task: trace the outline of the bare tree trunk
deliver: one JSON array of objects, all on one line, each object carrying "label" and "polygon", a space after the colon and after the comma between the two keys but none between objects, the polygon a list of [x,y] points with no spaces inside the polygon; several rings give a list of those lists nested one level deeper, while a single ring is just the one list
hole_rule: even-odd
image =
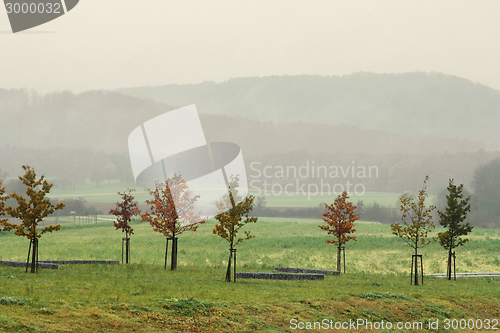
[{"label": "bare tree trunk", "polygon": [[166,242],[166,246],[165,259],[164,268],[166,271],[167,265],[168,249],[168,247],[169,240],[167,237]]},{"label": "bare tree trunk", "polygon": [[451,246],[450,249],[448,253],[448,265],[447,274],[448,280],[451,280]]},{"label": "bare tree trunk", "polygon": [[125,263],[127,264],[129,263],[128,258],[128,232],[126,232],[125,245]]},{"label": "bare tree trunk", "polygon": [[234,261],[233,268],[234,266],[233,277],[233,281],[235,284],[236,280],[236,269],[237,263],[236,258],[237,260],[236,255],[236,249],[233,249],[232,254],[233,252],[234,257]]},{"label": "bare tree trunk", "polygon": [[125,249],[125,253],[126,263],[127,265],[130,261],[130,240],[128,232],[126,231]]},{"label": "bare tree trunk", "polygon": [[341,272],[341,244],[339,243],[337,254],[337,271]]},{"label": "bare tree trunk", "polygon": [[415,264],[414,277],[415,285],[419,285],[418,276],[418,248],[415,248],[415,259],[414,266]]},{"label": "bare tree trunk", "polygon": [[175,234],[174,233],[172,238],[173,242],[172,248],[171,267],[171,271],[176,270],[177,266],[177,239],[175,236]]},{"label": "bare tree trunk", "polygon": [[225,282],[231,282],[231,267],[233,252],[233,245],[231,244],[230,250],[230,254],[228,262],[228,265],[226,273]]},{"label": "bare tree trunk", "polygon": [[31,239],[30,238],[30,242],[28,254],[26,264],[26,268],[25,273],[27,272],[29,264],[30,256],[31,251],[32,247],[33,240]]},{"label": "bare tree trunk", "polygon": [[32,245],[33,245],[32,257],[31,266],[31,273],[35,273],[38,263],[38,243],[38,239],[35,237],[34,236]]}]

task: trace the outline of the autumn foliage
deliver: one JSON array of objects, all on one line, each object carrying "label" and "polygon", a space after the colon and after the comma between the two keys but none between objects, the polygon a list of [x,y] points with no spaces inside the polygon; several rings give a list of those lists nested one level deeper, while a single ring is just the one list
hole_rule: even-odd
[{"label": "autumn foliage", "polygon": [[133,234],[133,228],[129,224],[131,221],[133,216],[136,216],[140,214],[140,210],[136,201],[134,197],[131,193],[135,189],[129,189],[125,192],[117,192],[122,197],[122,201],[116,203],[116,208],[109,211],[109,213],[115,215],[117,218],[114,224],[116,230],[120,229],[126,233],[126,237]]},{"label": "autumn foliage", "polygon": [[14,198],[17,202],[18,206],[14,208],[11,206],[4,208],[11,217],[20,219],[22,223],[18,225],[6,221],[2,222],[5,231],[14,230],[15,235],[27,237],[30,241],[30,245],[29,252],[33,247],[31,266],[31,272],[34,273],[36,269],[36,263],[38,256],[38,241],[44,233],[60,230],[60,224],[46,226],[39,232],[37,229],[38,224],[46,217],[54,212],[64,208],[64,203],[53,204],[46,196],[50,191],[53,186],[53,184],[45,180],[43,175],[38,180],[34,169],[29,166],[23,166],[26,175],[18,177],[26,187],[26,197],[13,192],[8,198]]},{"label": "autumn foliage", "polygon": [[396,223],[391,225],[392,233],[400,238],[415,251],[415,260],[412,264],[414,268],[415,285],[418,285],[418,270],[417,257],[419,248],[433,241],[433,238],[428,237],[429,233],[435,228],[431,214],[435,207],[436,206],[431,205],[427,208],[425,202],[428,196],[426,190],[429,177],[427,175],[423,183],[423,188],[419,192],[416,200],[406,193],[400,197],[400,207],[402,214],[401,219],[404,224]]},{"label": "autumn foliage", "polygon": [[[1,217],[5,216],[5,202],[7,199],[7,197],[5,195],[5,187],[2,186],[2,180],[0,180],[0,226],[1,226],[3,222],[7,222],[9,220]],[[0,230],[1,232],[1,228]]]},{"label": "autumn foliage", "polygon": [[344,191],[335,199],[333,204],[329,205],[325,203],[327,211],[323,213],[323,220],[328,224],[319,226],[323,230],[327,231],[329,235],[334,235],[335,239],[330,239],[326,240],[327,243],[339,245],[344,245],[350,240],[356,241],[356,237],[348,235],[355,232],[354,226],[354,222],[360,218],[360,214],[355,214],[356,206],[347,200],[349,198],[348,193]]},{"label": "autumn foliage", "polygon": [[[249,215],[253,208],[253,202],[255,197],[251,195],[244,198],[238,196],[237,189],[239,185],[239,180],[237,176],[231,176],[228,188],[228,193],[223,196],[222,200],[217,202],[218,215],[214,216],[218,222],[213,230],[213,233],[228,241],[230,245],[230,252],[225,281],[230,283],[231,279],[231,270],[232,260],[236,261],[235,248],[237,245],[248,239],[255,238],[249,231],[245,231],[245,235],[244,238],[238,236],[240,229],[248,223],[256,223],[259,219],[256,217],[250,217]],[[236,263],[234,263],[234,267],[236,268]]]},{"label": "autumn foliage", "polygon": [[146,201],[149,206],[150,211],[140,215],[143,222],[149,222],[153,229],[173,241],[173,246],[171,268],[172,270],[176,268],[176,255],[177,251],[176,246],[176,237],[186,231],[196,231],[199,224],[205,223],[205,219],[194,212],[194,208],[195,202],[199,199],[199,195],[192,196],[187,184],[182,178],[180,174],[175,174],[172,178],[168,178],[165,183],[155,182],[155,190],[149,190],[149,194],[154,198]]},{"label": "autumn foliage", "polygon": [[337,260],[337,271],[341,271],[340,264],[340,255],[342,246],[351,240],[356,241],[356,237],[352,235],[356,230],[354,227],[354,222],[360,218],[361,214],[356,214],[355,212],[357,207],[351,202],[347,201],[349,197],[346,191],[344,191],[335,199],[333,204],[324,204],[327,210],[323,214],[323,220],[328,225],[320,225],[319,228],[326,231],[330,235],[332,235],[336,238],[326,240],[327,243],[338,245]]},{"label": "autumn foliage", "polygon": [[[116,221],[114,221],[114,225],[116,230],[121,229],[126,235],[125,241],[126,247],[125,254],[126,252],[126,263],[128,263],[130,258],[130,248],[129,235],[133,235],[133,229],[129,224],[131,221],[133,216],[136,216],[140,214],[140,209],[138,208],[138,204],[135,200],[134,196],[131,194],[135,189],[129,189],[125,192],[117,192],[122,197],[122,201],[116,203],[115,209],[110,210],[110,214],[116,215]],[[123,259],[123,251],[122,253],[122,261]]]}]

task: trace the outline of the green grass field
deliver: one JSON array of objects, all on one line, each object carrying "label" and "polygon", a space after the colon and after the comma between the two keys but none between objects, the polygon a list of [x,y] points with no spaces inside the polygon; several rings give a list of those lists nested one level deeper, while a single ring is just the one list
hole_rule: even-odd
[{"label": "green grass field", "polygon": [[[114,203],[120,199],[116,193],[125,191],[129,187],[134,189],[135,185],[128,185],[113,181],[109,185],[106,181],[98,187],[93,183],[88,182],[73,189],[52,189],[49,197],[59,199],[70,198],[77,199],[81,197],[90,203]],[[336,194],[323,194],[293,193],[293,195],[288,195],[284,193],[278,195],[259,193],[256,191],[250,191],[250,194],[257,196],[265,196],[269,207],[315,207],[323,203],[332,203]],[[375,202],[384,207],[396,207],[400,193],[367,192],[361,196],[351,195],[351,201],[355,203],[362,199],[366,206]],[[149,195],[143,188],[136,188],[135,196],[139,203],[143,203],[146,199],[150,199]]]},{"label": "green grass field", "polygon": [[[264,218],[259,223],[246,226],[257,238],[243,242],[238,251],[238,261],[241,268],[248,266],[258,266],[267,269],[277,266],[296,266],[309,268],[332,269],[335,261],[336,251],[334,246],[325,242],[328,237],[324,231],[317,227],[323,221],[310,219],[298,219],[294,222],[284,218]],[[346,247],[347,265],[350,272],[361,273],[382,273],[403,274],[410,269],[411,249],[401,240],[391,234],[390,226],[373,223],[357,222],[356,228],[357,241],[348,243]],[[113,227],[112,221],[93,224],[63,224],[61,231],[44,235],[40,242],[40,258],[48,260],[53,259],[117,259],[121,257],[121,239],[124,235]],[[194,233],[187,233],[179,236],[179,265],[217,267],[225,265],[227,259],[228,243],[211,233],[215,222],[210,220]],[[457,270],[461,272],[483,271],[487,272],[500,271],[500,257],[497,251],[500,247],[500,229],[475,229],[470,236],[470,241],[457,250]],[[131,241],[133,262],[145,264],[160,264],[164,261],[165,238],[151,229],[150,224],[134,222],[134,234]],[[24,260],[27,253],[28,240],[3,232],[0,237],[1,257],[5,260]],[[445,272],[445,252],[437,242],[422,249],[424,259],[424,269],[426,273],[434,273]],[[441,229],[437,228],[435,234]]]},{"label": "green grass field", "polygon": [[[291,332],[290,320],[317,321],[327,318],[334,321],[363,319],[375,322],[423,322],[426,326],[430,320],[462,319],[498,319],[500,315],[500,279],[472,278],[453,281],[426,277],[424,286],[410,286],[408,275],[411,251],[401,240],[391,235],[389,226],[372,223],[356,223],[358,241],[347,244],[347,275],[327,276],[324,281],[287,281],[239,280],[236,284],[223,282],[229,244],[211,233],[215,222],[209,221],[197,231],[179,237],[179,269],[173,272],[163,270],[165,239],[146,224],[135,223],[132,239],[132,265],[60,266],[59,270],[42,270],[37,274],[26,274],[22,268],[0,267],[0,328],[7,332],[226,332]],[[247,227],[257,236],[238,247],[238,271],[270,271],[276,266],[334,269],[335,247],[325,243],[326,234],[317,227],[321,220],[266,219]],[[40,242],[40,259],[120,259],[122,232],[115,230],[110,221],[86,225],[64,224],[61,231],[44,235]],[[500,271],[500,230],[475,229],[471,236],[471,241],[457,251],[457,272]],[[27,253],[28,241],[9,233],[0,233],[0,254],[3,260],[24,260]],[[436,244],[423,248],[425,273],[444,272],[446,252]],[[385,332],[418,332],[423,330],[404,329]],[[312,332],[322,332],[326,330],[308,330]],[[448,332],[442,328],[436,332]]]}]

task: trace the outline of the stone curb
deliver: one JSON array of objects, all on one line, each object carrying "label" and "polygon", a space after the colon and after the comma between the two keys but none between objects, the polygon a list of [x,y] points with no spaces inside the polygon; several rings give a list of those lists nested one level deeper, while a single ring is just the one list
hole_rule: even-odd
[{"label": "stone curb", "polygon": [[[2,260],[1,259],[0,264],[4,266],[15,267],[26,267],[26,262],[18,261],[12,261]],[[50,269],[58,269],[58,264],[56,263],[48,263],[40,262],[39,260],[38,266],[39,268]],[[28,267],[32,267],[30,262]]]},{"label": "stone curb", "polygon": [[[58,269],[58,265],[69,264],[119,264],[119,261],[113,260],[44,260],[38,262],[38,268],[54,269]],[[20,261],[16,261],[0,260],[0,264],[5,266],[14,267],[25,267],[27,262]]]},{"label": "stone curb", "polygon": [[119,264],[119,261],[115,260],[45,260],[41,261],[38,261],[43,263],[64,264]]},{"label": "stone curb", "polygon": [[260,279],[283,280],[324,280],[324,275],[320,274],[300,274],[278,273],[263,273],[241,272],[236,272],[236,279],[240,278],[241,279]]},{"label": "stone curb", "polygon": [[310,269],[301,268],[285,267],[276,267],[275,266],[274,271],[278,272],[297,273],[311,273],[315,274],[334,275],[340,275],[339,271],[328,270]]}]

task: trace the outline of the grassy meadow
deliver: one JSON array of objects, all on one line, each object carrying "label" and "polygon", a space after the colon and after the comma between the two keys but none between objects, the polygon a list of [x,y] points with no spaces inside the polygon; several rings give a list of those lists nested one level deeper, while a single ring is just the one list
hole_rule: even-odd
[{"label": "grassy meadow", "polygon": [[[317,226],[323,222],[319,220],[309,219],[261,218],[258,223],[245,226],[256,238],[243,242],[238,248],[238,264],[241,269],[251,266],[267,270],[277,266],[284,266],[325,269],[334,269],[336,250],[334,246],[325,242],[329,236]],[[357,242],[348,242],[346,249],[346,262],[349,272],[357,273],[404,274],[410,270],[411,249],[400,239],[392,235],[390,226],[376,223],[357,222],[356,227]],[[50,260],[79,259],[117,259],[121,257],[121,238],[124,234],[114,229],[112,221],[101,221],[96,224],[63,223],[61,231],[44,235],[40,242],[40,259]],[[222,267],[227,263],[228,245],[226,241],[212,234],[215,221],[209,220],[195,232],[185,233],[179,237],[179,266],[192,266]],[[491,272],[500,271],[500,230],[476,228],[470,236],[470,241],[457,250],[457,272]],[[165,237],[153,231],[149,224],[133,222],[134,234],[131,241],[133,263],[160,265],[164,261]],[[28,243],[26,239],[3,232],[0,236],[1,256],[3,260],[24,260],[27,253]],[[437,242],[422,249],[425,273],[436,273],[445,272],[445,261],[446,253]],[[437,228],[434,235],[441,229]]]},{"label": "grassy meadow", "polygon": [[[87,180],[84,184],[78,185],[75,189],[69,188],[63,189],[57,188],[53,188],[47,197],[60,199],[67,198],[77,199],[81,197],[90,203],[104,203],[111,204],[116,202],[119,198],[117,192],[122,192],[128,188],[135,188],[137,185],[131,185],[123,184],[117,181],[103,182],[99,186]],[[250,194],[257,196],[265,196],[269,207],[315,207],[325,202],[332,203],[337,194],[324,194],[293,193],[293,195],[288,195],[284,193],[278,195],[274,195],[270,192],[266,194],[255,190],[250,190]],[[376,202],[383,207],[395,207],[400,195],[399,193],[371,192],[367,192],[362,195],[358,195],[352,194],[350,200],[355,203],[362,199],[366,205],[370,205]],[[145,199],[150,199],[150,195],[142,188],[136,188],[134,195],[139,203],[143,203]]]},{"label": "grassy meadow", "polygon": [[[149,225],[136,222],[131,242],[132,265],[60,265],[58,270],[40,270],[38,274],[26,274],[22,268],[0,267],[0,330],[8,332],[207,332],[291,332],[290,320],[319,321],[325,318],[335,321],[363,319],[373,321],[409,322],[420,321],[427,325],[429,320],[439,319],[442,326],[445,319],[483,319],[500,317],[500,278],[472,278],[453,281],[426,277],[423,286],[409,286],[410,250],[405,243],[392,235],[388,225],[360,222],[356,224],[358,241],[347,244],[347,274],[339,276],[326,276],[324,281],[291,281],[239,280],[235,283],[223,283],[228,254],[228,243],[211,233],[215,222],[210,220],[196,232],[179,236],[179,270],[172,272],[163,270],[165,238],[153,231]],[[238,246],[238,271],[271,271],[274,266],[291,266],[334,270],[335,247],[325,242],[328,235],[317,227],[321,220],[266,218],[246,227],[257,237]],[[40,260],[59,259],[120,259],[122,232],[114,230],[111,221],[92,224],[63,224],[61,231],[44,235],[40,242]],[[457,272],[500,272],[500,230],[475,229],[466,245],[457,251]],[[3,260],[25,260],[29,241],[9,233],[0,233],[0,254]],[[422,249],[425,273],[444,272],[446,253],[437,243]],[[418,332],[423,330],[407,330],[387,330],[387,332]],[[438,332],[446,332],[443,326]]]}]

